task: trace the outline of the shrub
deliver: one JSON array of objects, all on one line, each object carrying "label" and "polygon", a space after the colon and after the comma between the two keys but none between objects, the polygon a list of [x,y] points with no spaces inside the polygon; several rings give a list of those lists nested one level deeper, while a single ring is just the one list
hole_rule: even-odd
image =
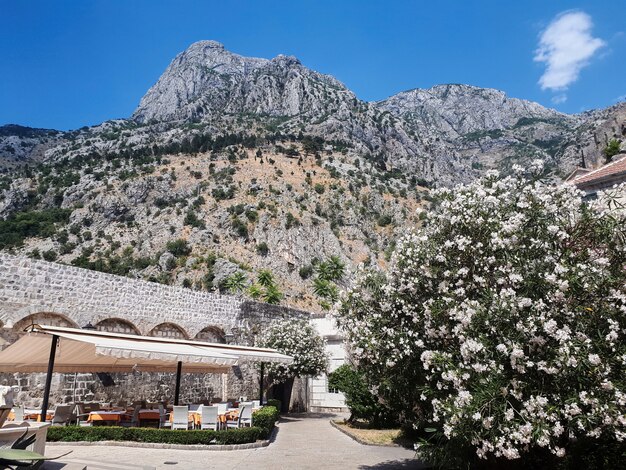
[{"label": "shrub", "polygon": [[[54,426],[48,429],[47,440],[52,442],[101,441],[124,441],[158,443],[191,445],[236,444],[251,443],[263,438],[267,432],[267,428],[256,427],[232,429],[218,431],[208,430],[196,430],[180,431],[164,429],[106,426],[81,427],[77,426]],[[269,425],[270,418],[263,416],[261,421],[264,426]]]},{"label": "shrub", "polygon": [[608,142],[607,146],[603,149],[603,153],[605,157],[607,163],[611,162],[613,156],[617,155],[620,151],[620,145],[621,145],[620,141],[616,139],[613,139]]},{"label": "shrub", "polygon": [[236,294],[242,292],[246,287],[248,280],[245,274],[241,271],[236,271],[236,272],[224,279],[221,287],[231,293]]},{"label": "shrub", "polygon": [[310,322],[306,320],[282,320],[272,323],[262,334],[260,340],[260,346],[275,349],[294,358],[291,364],[282,364],[278,363],[268,364],[268,374],[273,380],[280,382],[291,378],[305,376],[317,376],[328,368],[328,355],[325,349],[325,342]]},{"label": "shrub", "polygon": [[403,237],[394,254],[389,272],[364,271],[344,299],[338,320],[350,343],[358,365],[383,399],[409,414],[407,420],[422,429],[433,428],[431,443],[420,448],[420,454],[435,465],[468,466],[487,461],[492,463],[544,455],[561,458],[585,441],[598,452],[601,441],[614,449],[623,449],[626,432],[624,413],[626,386],[626,237],[624,212],[600,201],[587,204],[573,185],[554,185],[538,180],[542,167],[533,164],[534,174],[524,177],[521,167],[513,167],[514,175],[500,180],[495,172],[489,172],[483,180],[451,190],[436,190],[437,204],[420,231]]},{"label": "shrub", "polygon": [[233,217],[231,224],[233,229],[237,235],[238,236],[247,240],[249,235],[247,224],[237,217]]},{"label": "shrub", "polygon": [[309,264],[304,266],[300,267],[299,271],[299,275],[302,279],[306,279],[310,277],[313,273],[314,269],[312,265]]},{"label": "shrub", "polygon": [[276,410],[280,413],[281,408],[282,404],[280,400],[276,399],[268,399],[267,402],[267,406],[276,408]]},{"label": "shrub", "polygon": [[364,420],[376,427],[393,424],[393,414],[390,409],[379,403],[378,399],[369,389],[362,374],[353,366],[349,364],[344,364],[328,375],[328,387],[337,389],[343,393],[351,414],[348,420],[350,422],[357,420]]},{"label": "shrub", "polygon": [[392,224],[393,220],[391,216],[387,214],[382,214],[384,215],[380,215],[377,219],[377,224],[382,227]]},{"label": "shrub", "polygon": [[325,192],[325,187],[324,185],[320,183],[316,183],[314,187],[314,189],[316,193],[321,195],[322,194]]},{"label": "shrub", "polygon": [[285,225],[285,229],[289,229],[295,226],[297,226],[301,225],[300,221],[290,212],[287,212],[286,216]]},{"label": "shrub", "polygon": [[57,253],[53,250],[48,250],[42,253],[42,255],[44,260],[49,261],[51,262],[56,260],[58,256]]},{"label": "shrub", "polygon": [[256,222],[258,219],[258,212],[252,209],[249,209],[245,211],[245,214],[249,221],[252,222]]},{"label": "shrub", "polygon": [[266,406],[261,409],[253,413],[253,419],[252,417],[253,426],[258,428],[263,429],[262,438],[268,438],[270,434],[274,428],[275,424],[278,419],[280,414],[279,409],[273,406]]},{"label": "shrub", "polygon": [[12,215],[5,220],[0,220],[0,249],[9,248],[22,245],[25,238],[32,237],[50,237],[54,235],[58,226],[66,225],[72,211],[68,209],[62,209],[55,208],[42,211],[37,211],[19,212]]},{"label": "shrub", "polygon": [[186,256],[190,254],[192,250],[187,241],[183,239],[178,239],[167,242],[166,247],[167,251],[178,257],[179,256]]},{"label": "shrub", "polygon": [[269,248],[266,242],[262,242],[258,244],[256,248],[257,253],[261,255],[262,256],[267,256],[269,252]]},{"label": "shrub", "polygon": [[191,210],[189,210],[186,215],[184,219],[184,225],[188,225],[202,229],[206,228],[205,222],[197,217],[196,213]]}]

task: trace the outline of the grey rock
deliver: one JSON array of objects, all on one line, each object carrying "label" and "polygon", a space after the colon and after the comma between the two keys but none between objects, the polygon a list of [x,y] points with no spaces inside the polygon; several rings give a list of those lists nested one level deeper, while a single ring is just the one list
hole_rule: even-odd
[{"label": "grey rock", "polygon": [[217,288],[224,282],[224,280],[231,276],[237,272],[244,272],[238,265],[228,260],[222,258],[218,258],[215,263],[213,269],[214,275],[213,286]]},{"label": "grey rock", "polygon": [[170,251],[166,251],[159,256],[158,264],[162,271],[166,272],[171,271],[175,267],[176,263],[176,258]]}]

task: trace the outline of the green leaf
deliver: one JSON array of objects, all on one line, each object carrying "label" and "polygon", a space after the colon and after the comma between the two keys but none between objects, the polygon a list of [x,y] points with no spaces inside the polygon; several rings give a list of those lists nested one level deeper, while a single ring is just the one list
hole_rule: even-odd
[{"label": "green leaf", "polygon": [[437,432],[437,429],[436,428],[428,427],[423,429],[425,430],[424,431],[428,433],[432,433]]}]

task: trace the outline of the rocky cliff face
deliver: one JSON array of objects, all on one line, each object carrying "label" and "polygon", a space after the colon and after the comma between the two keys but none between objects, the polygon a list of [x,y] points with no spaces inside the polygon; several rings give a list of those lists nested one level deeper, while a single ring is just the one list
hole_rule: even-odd
[{"label": "rocky cliff face", "polygon": [[451,141],[470,133],[514,127],[521,118],[530,119],[561,119],[575,124],[576,119],[529,101],[507,97],[504,92],[493,89],[487,89],[466,85],[449,84],[439,85],[429,89],[415,89],[399,93],[385,100],[377,102],[376,106],[406,120],[415,131],[441,134]]},{"label": "rocky cliff face", "polygon": [[279,56],[271,60],[238,56],[214,41],[201,41],[177,56],[156,84],[144,96],[132,117],[70,132],[62,132],[7,126],[0,128],[0,249],[129,276],[208,290],[223,288],[224,279],[240,271],[250,284],[261,269],[271,269],[286,294],[285,304],[317,309],[310,276],[314,262],[336,255],[351,269],[360,262],[384,265],[398,235],[419,224],[419,210],[428,205],[428,187],[470,181],[492,167],[506,172],[511,165],[539,158],[546,160],[554,178],[562,177],[579,164],[593,166],[603,161],[602,151],[611,139],[626,140],[626,103],[571,117],[531,102],[507,97],[503,92],[464,85],[440,85],[427,90],[413,89],[374,103],[361,101],[337,79],[308,69],[293,57]]},{"label": "rocky cliff face", "polygon": [[343,104],[355,100],[355,96],[333,77],[315,72],[306,68],[294,57],[280,55],[271,60],[243,57],[225,50],[223,45],[214,41],[201,41],[194,44],[177,56],[157,82],[142,99],[132,118],[140,122],[212,119],[227,114],[248,113],[271,116],[302,116],[309,119],[317,117],[328,109],[333,109],[332,103]]}]

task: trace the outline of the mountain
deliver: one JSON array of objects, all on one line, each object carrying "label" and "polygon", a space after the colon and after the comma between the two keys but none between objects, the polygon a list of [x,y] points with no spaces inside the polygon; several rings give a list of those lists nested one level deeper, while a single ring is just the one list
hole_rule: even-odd
[{"label": "mountain", "polygon": [[305,67],[296,58],[281,55],[271,60],[238,56],[214,41],[199,41],[177,56],[142,99],[132,116],[68,132],[10,126],[0,127],[0,249],[98,270],[198,289],[224,289],[226,278],[239,271],[249,284],[262,269],[271,269],[286,296],[283,302],[303,308],[318,309],[321,301],[313,293],[312,279],[317,262],[336,255],[351,271],[360,262],[385,265],[398,237],[420,223],[420,211],[429,207],[429,187],[468,182],[492,167],[506,172],[513,163],[523,164],[535,158],[545,159],[554,179],[562,178],[577,165],[595,166],[604,159],[602,151],[611,139],[623,140],[626,133],[626,104],[576,115],[566,115],[529,101],[508,97],[501,91],[462,85],[444,85],[407,91],[377,102],[361,101],[338,80]]},{"label": "mountain", "polygon": [[11,168],[38,161],[42,159],[46,150],[57,142],[58,138],[62,133],[57,130],[33,128],[12,124],[0,126],[0,169],[5,168]]},{"label": "mountain", "polygon": [[429,89],[415,89],[399,93],[376,103],[377,107],[405,119],[415,131],[429,132],[442,134],[449,140],[461,137],[470,133],[499,129],[511,128],[517,124],[520,118],[539,120],[562,120],[575,122],[575,118],[544,107],[536,103],[506,96],[502,91],[458,84],[439,85]]}]

